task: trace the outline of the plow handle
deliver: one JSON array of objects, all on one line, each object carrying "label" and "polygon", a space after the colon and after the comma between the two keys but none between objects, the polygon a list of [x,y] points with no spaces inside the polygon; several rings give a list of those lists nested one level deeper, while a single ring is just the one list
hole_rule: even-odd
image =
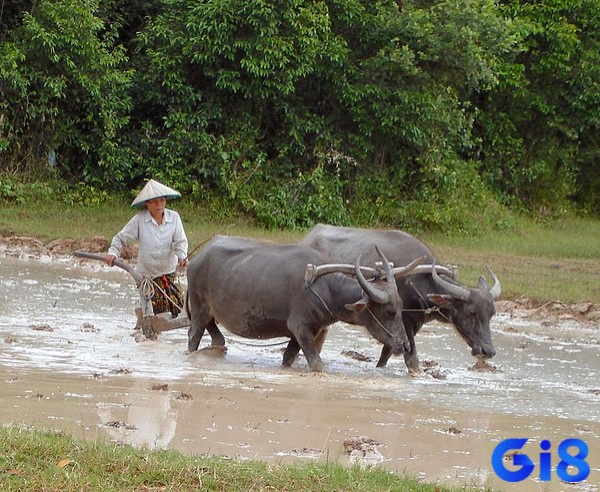
[{"label": "plow handle", "polygon": [[[134,279],[137,285],[139,286],[143,279],[142,275],[136,271],[133,267],[126,262],[120,259],[116,258],[112,264],[128,272]],[[102,261],[105,262],[105,255],[101,254],[77,251],[73,252],[74,256]]]}]

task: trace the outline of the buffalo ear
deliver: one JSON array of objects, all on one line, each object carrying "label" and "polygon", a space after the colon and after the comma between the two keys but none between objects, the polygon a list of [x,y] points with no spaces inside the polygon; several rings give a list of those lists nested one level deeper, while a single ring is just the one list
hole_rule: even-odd
[{"label": "buffalo ear", "polygon": [[428,299],[440,307],[448,308],[452,306],[453,302],[453,298],[451,295],[443,294],[427,294]]},{"label": "buffalo ear", "polygon": [[345,308],[350,311],[357,312],[362,312],[367,309],[367,302],[363,299],[360,300],[352,304],[345,304]]}]

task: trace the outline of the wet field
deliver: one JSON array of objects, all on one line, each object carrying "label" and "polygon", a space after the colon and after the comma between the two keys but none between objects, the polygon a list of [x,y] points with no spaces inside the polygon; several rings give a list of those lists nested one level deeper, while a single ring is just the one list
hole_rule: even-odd
[{"label": "wet field", "polygon": [[[391,359],[386,369],[374,368],[381,346],[361,328],[340,324],[332,326],[321,356],[326,364],[324,374],[311,374],[302,355],[292,368],[281,368],[282,344],[241,339],[225,333],[229,352],[221,356],[200,351],[186,356],[187,336],[185,328],[164,333],[155,341],[136,342],[131,335],[136,320],[133,311],[138,293],[129,274],[89,262],[84,264],[71,258],[58,261],[43,257],[33,260],[0,257],[0,422],[68,432],[85,438],[119,441],[150,449],[167,448],[190,454],[212,454],[285,463],[300,460],[360,462],[446,484],[488,485],[498,490],[598,491],[600,480],[600,329],[590,324],[528,317],[499,312],[491,321],[497,355],[488,366],[476,366],[469,349],[450,325],[426,324],[416,339],[423,370],[417,377],[408,377],[402,357]],[[501,480],[491,467],[491,455],[498,442],[519,436],[531,439],[522,450],[538,465],[541,440],[550,440],[553,466],[559,461],[556,451],[561,440],[578,437],[589,445],[588,463],[592,469],[587,481],[571,485],[561,481],[553,470],[550,481],[540,482],[538,466],[526,481],[514,485]],[[208,334],[200,346],[209,344]]]}]

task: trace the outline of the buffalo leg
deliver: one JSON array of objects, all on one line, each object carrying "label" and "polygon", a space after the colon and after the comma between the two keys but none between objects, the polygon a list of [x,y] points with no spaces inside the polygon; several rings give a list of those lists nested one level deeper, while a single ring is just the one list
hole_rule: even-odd
[{"label": "buffalo leg", "polygon": [[378,361],[376,367],[386,367],[388,361],[392,354],[391,348],[386,345],[385,344],[382,348],[379,360]]},{"label": "buffalo leg", "polygon": [[[407,330],[407,334],[410,345],[410,350],[404,353],[404,360],[409,373],[414,373],[419,372],[419,360],[412,330]],[[392,354],[391,349],[387,345],[383,345],[379,360],[376,367],[385,367]]]},{"label": "buffalo leg", "polygon": [[408,325],[408,327],[405,323],[406,330],[410,345],[410,350],[404,353],[404,358],[406,366],[408,370],[409,374],[415,374],[419,372],[419,360],[416,347],[415,340],[415,330]]},{"label": "buffalo leg", "polygon": [[309,367],[312,372],[322,372],[324,366],[320,356],[319,351],[315,345],[315,337],[312,329],[301,323],[294,328],[292,324],[288,323],[289,330],[293,335],[304,354],[307,360]]},{"label": "buffalo leg", "polygon": [[409,374],[414,374],[420,372],[419,365],[419,359],[417,354],[416,349],[413,344],[410,351],[404,353],[404,357],[406,366],[408,370]]},{"label": "buffalo leg", "polygon": [[322,360],[316,348],[313,343],[310,343],[308,347],[301,347],[304,353],[308,363],[309,367],[312,372],[322,372],[324,367]]},{"label": "buffalo leg", "polygon": [[222,333],[218,327],[214,319],[208,323],[207,327],[206,327],[211,337],[211,345],[216,347],[225,346],[225,341],[224,337]]},{"label": "buffalo leg", "polygon": [[286,367],[290,367],[296,360],[300,350],[300,346],[297,341],[295,337],[291,337],[289,342],[283,355],[283,360],[282,365]]},{"label": "buffalo leg", "polygon": [[326,328],[328,327],[322,328],[320,332],[315,336],[314,340],[315,346],[319,354],[321,353],[326,337],[328,333],[328,328]]},{"label": "buffalo leg", "polygon": [[197,327],[193,321],[188,330],[188,353],[194,352],[194,351],[198,350],[199,345],[205,331],[205,327]]},{"label": "buffalo leg", "polygon": [[[300,350],[300,346],[297,341],[293,336],[289,342],[283,356],[283,361],[282,365],[286,367],[290,367],[296,360]],[[314,341],[316,349],[320,353],[322,349],[326,336],[328,333],[328,328],[324,328],[315,336]]]}]

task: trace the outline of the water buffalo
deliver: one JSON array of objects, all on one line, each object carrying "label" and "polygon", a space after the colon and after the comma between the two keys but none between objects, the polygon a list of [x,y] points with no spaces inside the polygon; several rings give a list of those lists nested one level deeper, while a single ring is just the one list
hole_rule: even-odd
[{"label": "water buffalo", "polygon": [[[453,324],[460,335],[472,349],[472,355],[484,358],[492,358],[496,353],[491,339],[490,320],[495,313],[494,301],[501,294],[501,284],[492,271],[488,270],[494,282],[491,289],[482,275],[476,287],[470,288],[453,279],[451,275],[440,275],[434,267],[430,273],[416,274],[405,280],[397,279],[397,286],[403,302],[403,321],[410,343],[410,350],[404,353],[405,363],[410,372],[418,371],[419,362],[414,338],[424,323],[435,320]],[[436,264],[434,255],[426,245],[408,233],[396,230],[377,230],[342,227],[318,224],[307,233],[300,244],[312,247],[322,253],[330,261],[345,261],[361,252],[365,252],[363,258],[367,263],[376,260],[369,250],[377,243],[390,262],[401,265],[425,254],[427,263]],[[392,353],[384,344],[377,366],[384,367]]]},{"label": "water buffalo", "polygon": [[[295,342],[283,355],[283,366],[291,366],[298,353],[296,346],[302,349],[311,371],[322,371],[323,363],[319,354],[329,325],[337,321],[363,326],[393,353],[398,354],[410,349],[402,320],[402,304],[393,274],[406,275],[424,259],[419,259],[398,272],[393,272],[389,263],[382,253],[375,256],[384,263],[386,280],[374,283],[367,282],[357,259],[354,265],[337,265],[334,272],[319,275],[308,282],[304,280],[307,267],[326,263],[322,255],[310,247],[301,245],[283,245],[245,238],[228,236],[215,236],[189,264],[187,273],[188,283],[185,306],[191,325],[188,331],[188,353],[197,350],[205,330],[209,331],[213,346],[223,346],[225,341],[217,322],[231,332],[245,338],[264,339],[276,337],[289,337]],[[348,267],[352,269],[353,275],[347,275]]]}]

